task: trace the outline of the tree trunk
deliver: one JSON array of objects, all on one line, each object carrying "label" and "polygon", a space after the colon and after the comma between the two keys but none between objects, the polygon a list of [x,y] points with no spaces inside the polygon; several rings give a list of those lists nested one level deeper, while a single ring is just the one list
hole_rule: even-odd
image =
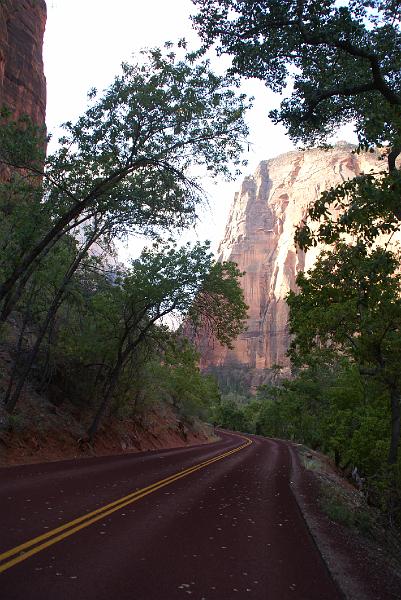
[{"label": "tree trunk", "polygon": [[[85,198],[80,201],[76,201],[72,207],[54,223],[52,228],[32,247],[30,251],[19,263],[7,280],[0,284],[0,303],[11,293],[18,282],[36,261],[40,262],[43,253],[46,253],[48,247],[53,245],[78,224],[76,222],[88,207],[99,198],[112,189],[131,172],[140,168],[149,162],[145,159],[138,159],[135,165],[131,164],[112,174],[105,180],[99,183]],[[90,214],[79,223],[85,222],[90,219]]]},{"label": "tree trunk", "polygon": [[0,314],[0,322],[5,322],[8,318],[10,314],[15,307],[22,295],[28,282],[35,271],[39,264],[47,255],[62,236],[59,236],[52,241],[40,255],[40,260],[32,263],[29,268],[26,269],[24,275],[19,278],[9,289],[3,298],[0,298],[0,306],[1,304],[1,300],[3,299],[3,303]]},{"label": "tree trunk", "polygon": [[[111,373],[109,383],[107,387],[101,403],[88,430],[89,441],[92,443],[97,432],[100,421],[104,414],[110,399],[116,387],[122,368],[124,367],[129,356],[145,338],[148,331],[157,320],[168,314],[171,310],[166,310],[150,320],[134,341],[129,342],[124,349],[125,344],[129,333],[139,323],[142,318],[142,315],[130,323],[130,328],[126,328],[124,335],[120,343],[120,347],[116,364]],[[174,309],[175,305],[171,308]]]},{"label": "tree trunk", "polygon": [[339,451],[336,447],[334,451],[335,463],[335,465],[338,469],[340,466],[340,464],[341,456]]},{"label": "tree trunk", "polygon": [[25,311],[22,325],[19,334],[16,352],[10,377],[6,392],[3,401],[6,406],[9,399],[13,389],[14,381],[20,365],[20,362],[25,333],[28,323],[31,318],[31,302],[35,292],[35,288],[33,287],[29,296],[28,303]]},{"label": "tree trunk", "polygon": [[36,261],[51,243],[55,239],[60,239],[64,233],[64,228],[69,222],[70,214],[68,213],[64,217],[60,219],[54,226],[30,251],[20,262],[13,272],[4,283],[0,285],[0,302],[1,302],[12,294],[14,288],[20,279],[28,271],[30,266]]},{"label": "tree trunk", "polygon": [[25,364],[23,371],[20,376],[17,386],[12,395],[7,401],[5,405],[6,409],[9,413],[13,413],[27,378],[34,362],[37,356],[48,327],[54,318],[63,300],[63,292],[59,291],[56,296],[47,314],[44,324],[43,324],[32,349]]},{"label": "tree trunk", "polygon": [[39,393],[43,393],[48,385],[51,379],[51,372],[52,372],[50,364],[51,353],[53,342],[53,335],[54,331],[55,319],[53,319],[48,332],[47,339],[46,353],[45,358],[44,365],[42,371],[39,385],[38,389]]},{"label": "tree trunk", "polygon": [[96,412],[93,420],[88,430],[88,434],[89,442],[93,443],[94,439],[99,427],[100,422],[105,412],[111,397],[117,385],[119,377],[123,365],[123,361],[119,361],[115,366],[111,375],[109,383],[106,389],[101,402]]},{"label": "tree trunk", "polygon": [[64,300],[65,291],[69,283],[92,245],[100,236],[102,232],[97,232],[87,241],[85,245],[80,251],[71,264],[51,304],[41,328],[38,334],[34,345],[30,353],[15,390],[11,397],[9,397],[5,405],[8,412],[13,413],[26,380],[40,349],[43,340],[48,328],[53,321],[60,307]]},{"label": "tree trunk", "polygon": [[397,169],[396,164],[396,160],[399,155],[400,155],[401,151],[401,147],[395,146],[397,147],[393,147],[388,155],[388,165],[389,173],[394,173]]},{"label": "tree trunk", "polygon": [[398,455],[398,451],[400,436],[401,417],[400,410],[400,396],[397,390],[391,390],[391,438],[388,459],[388,463],[392,465],[397,463]]}]

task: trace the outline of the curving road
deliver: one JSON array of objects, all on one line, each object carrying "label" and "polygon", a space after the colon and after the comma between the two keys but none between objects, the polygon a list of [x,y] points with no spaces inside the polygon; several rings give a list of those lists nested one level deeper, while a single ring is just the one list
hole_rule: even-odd
[{"label": "curving road", "polygon": [[333,583],[302,518],[291,489],[291,451],[286,443],[252,436],[246,438],[222,432],[220,442],[195,447],[0,469],[0,599],[6,600],[181,600],[189,597],[198,600],[338,600],[342,597]]}]

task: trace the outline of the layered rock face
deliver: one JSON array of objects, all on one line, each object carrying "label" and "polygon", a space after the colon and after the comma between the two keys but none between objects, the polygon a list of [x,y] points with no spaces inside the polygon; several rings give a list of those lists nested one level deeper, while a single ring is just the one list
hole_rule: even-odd
[{"label": "layered rock face", "polygon": [[273,365],[278,364],[288,368],[289,361],[286,355],[289,344],[289,336],[287,323],[288,313],[285,297],[289,290],[296,287],[295,280],[299,271],[308,270],[313,264],[322,248],[317,247],[305,253],[296,248],[294,242],[295,227],[303,221],[309,204],[319,197],[322,191],[364,172],[385,170],[386,164],[375,154],[352,154],[352,146],[341,141],[331,150],[314,149],[305,151],[294,151],[260,163],[254,175],[246,178],[235,196],[227,224],[224,238],[219,246],[219,260],[230,260],[236,262],[241,270],[246,272],[242,280],[246,303],[249,307],[248,330],[237,339],[231,351],[210,340],[202,337],[198,345],[201,355],[201,367],[223,373],[228,377],[242,368],[248,373],[247,382],[252,388],[268,379]]},{"label": "layered rock face", "polygon": [[0,4],[0,106],[5,105],[13,111],[16,116],[26,114],[39,125],[44,125],[45,121],[46,97],[46,83],[43,68],[42,50],[44,33],[46,21],[46,5],[44,0],[4,0]]}]

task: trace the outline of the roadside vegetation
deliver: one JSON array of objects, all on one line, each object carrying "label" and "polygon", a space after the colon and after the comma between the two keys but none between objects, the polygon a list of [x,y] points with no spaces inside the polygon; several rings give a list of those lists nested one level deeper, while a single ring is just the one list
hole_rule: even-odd
[{"label": "roadside vegetation", "polygon": [[[67,399],[92,417],[87,428],[88,441],[93,441],[101,423],[113,410],[132,414],[147,402],[168,402],[184,415],[204,415],[208,403],[218,392],[214,382],[198,370],[196,353],[173,323],[173,319],[184,320],[196,331],[201,326],[227,345],[244,327],[246,308],[239,282],[241,274],[233,263],[215,263],[207,243],[179,244],[179,234],[196,223],[197,208],[206,198],[199,180],[205,172],[230,178],[236,171],[247,132],[243,117],[248,104],[243,95],[236,93],[235,77],[214,75],[208,62],[187,53],[184,43],[143,52],[134,64],[123,64],[121,72],[102,95],[91,89],[88,109],[75,123],[67,122],[54,152],[45,157],[44,134],[25,117],[15,120],[5,106],[0,116],[0,338],[3,352],[8,352],[11,364],[0,376],[1,399],[9,416],[1,426],[10,427],[18,418],[18,410],[28,384],[51,399]],[[137,234],[146,238],[148,245],[128,266],[119,264],[115,251],[115,242]]]},{"label": "roadside vegetation", "polygon": [[331,454],[337,465],[350,471],[356,467],[369,500],[387,513],[390,522],[401,524],[401,462],[399,450],[401,414],[401,321],[400,255],[398,249],[388,243],[393,233],[400,230],[401,208],[401,176],[398,159],[401,150],[401,15],[399,3],[391,0],[360,0],[316,2],[307,0],[244,2],[240,0],[193,0],[199,11],[193,20],[206,46],[216,45],[219,52],[232,56],[232,73],[262,79],[271,90],[285,94],[280,107],[269,114],[274,122],[284,125],[293,141],[304,146],[324,145],[337,127],[352,123],[360,141],[356,152],[381,150],[384,168],[378,173],[361,173],[358,177],[324,193],[310,208],[306,220],[298,226],[295,237],[298,248],[305,251],[320,242],[327,247],[312,270],[297,277],[298,289],[289,294],[292,378],[261,387],[253,399],[227,397],[215,407],[216,419],[226,426],[299,441]]}]

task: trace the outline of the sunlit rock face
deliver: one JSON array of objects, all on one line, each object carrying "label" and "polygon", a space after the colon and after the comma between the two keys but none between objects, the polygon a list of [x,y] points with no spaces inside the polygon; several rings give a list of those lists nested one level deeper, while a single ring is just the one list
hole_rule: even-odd
[{"label": "sunlit rock face", "polygon": [[17,116],[25,113],[39,125],[44,125],[45,121],[46,99],[46,83],[43,68],[42,50],[44,33],[46,21],[46,5],[44,0],[3,0],[0,4],[0,106],[6,105]]},{"label": "sunlit rock face", "polygon": [[290,340],[287,326],[288,310],[285,300],[287,292],[296,287],[295,281],[298,272],[312,267],[322,247],[317,247],[305,253],[296,248],[294,242],[295,227],[303,221],[308,207],[323,191],[363,172],[386,170],[386,163],[375,154],[353,154],[350,144],[340,142],[331,150],[316,149],[290,152],[260,163],[254,175],[246,178],[235,196],[226,227],[225,234],[219,248],[219,260],[233,260],[245,274],[242,280],[246,303],[249,307],[248,330],[235,341],[232,351],[224,348],[214,341],[202,336],[198,343],[202,368],[216,371],[223,380],[237,379],[240,388],[244,383],[253,387],[270,378],[274,364],[285,366],[288,373],[289,361],[286,355]]}]

